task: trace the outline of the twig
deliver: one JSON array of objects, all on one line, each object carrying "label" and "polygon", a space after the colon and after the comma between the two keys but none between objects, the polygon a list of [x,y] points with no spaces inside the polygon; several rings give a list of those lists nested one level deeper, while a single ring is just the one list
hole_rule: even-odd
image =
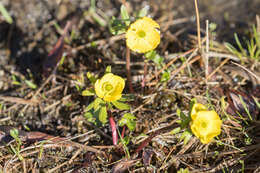
[{"label": "twig", "polygon": [[194,48],[192,49],[191,49],[178,56],[174,58],[158,72],[147,80],[147,82],[151,81],[151,80],[159,75],[161,74],[159,73],[161,73],[171,65],[179,58],[187,55],[191,53],[191,52],[195,52],[198,50]]},{"label": "twig", "polygon": [[144,56],[144,67],[143,78],[142,83],[142,87],[143,91],[145,86],[146,86],[146,80],[147,70],[148,66],[147,68],[148,64],[147,66],[147,61]]},{"label": "twig", "polygon": [[130,93],[134,93],[133,87],[132,84],[131,72],[130,59],[130,50],[126,45],[126,67],[127,77],[127,81],[130,92]]},{"label": "twig", "polygon": [[11,102],[20,104],[31,105],[35,105],[39,103],[39,101],[35,99],[26,100],[26,99],[16,97],[6,96],[0,96],[0,100],[7,101],[7,102]]},{"label": "twig", "polygon": [[236,66],[240,67],[246,71],[253,76],[259,81],[260,81],[260,77],[259,77],[256,75],[251,71],[239,64],[234,62],[230,62],[233,64],[238,65]]},{"label": "twig", "polygon": [[172,70],[171,76],[172,74],[172,77],[176,75],[182,70],[187,67],[187,66],[192,64],[201,58],[202,57],[198,55],[193,58],[194,59],[190,60],[194,55],[193,54],[189,57],[191,58],[188,58],[187,62],[184,64],[179,68],[173,71]]},{"label": "twig", "polygon": [[226,64],[229,59],[227,57],[213,72],[206,77],[206,80],[210,79],[224,64]]},{"label": "twig", "polygon": [[196,13],[197,27],[197,32],[198,46],[201,51],[201,40],[200,29],[200,25],[199,12],[198,7],[197,0],[194,0]]},{"label": "twig", "polygon": [[226,54],[222,53],[212,52],[211,51],[207,53],[208,55],[206,56],[211,57],[217,57],[221,58],[221,57],[230,59],[234,61],[240,62],[240,59],[237,57],[230,54]]},{"label": "twig", "polygon": [[[206,67],[205,72],[205,77],[209,76],[208,75],[208,63],[209,59],[207,58],[209,58],[208,54],[209,50],[209,37],[208,28],[209,22],[210,21],[206,20],[206,53],[204,57],[205,57],[205,69]],[[207,79],[206,82],[207,84]]]}]

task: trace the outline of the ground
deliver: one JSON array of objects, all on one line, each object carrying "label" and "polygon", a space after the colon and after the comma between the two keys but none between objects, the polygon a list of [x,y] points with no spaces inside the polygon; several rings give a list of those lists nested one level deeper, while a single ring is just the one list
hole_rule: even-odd
[{"label": "ground", "polygon": [[[183,168],[190,172],[260,172],[259,151],[260,130],[259,126],[260,74],[260,23],[259,14],[260,4],[259,0],[246,1],[242,0],[202,0],[198,2],[200,21],[201,48],[198,42],[196,15],[194,1],[168,0],[144,0],[122,1],[106,0],[102,1],[88,0],[2,0],[1,2],[13,20],[12,24],[8,23],[4,16],[0,14],[0,172],[149,172],[178,172]],[[160,24],[161,41],[155,52],[163,58],[163,62],[145,60],[143,55],[130,51],[133,92],[127,82],[123,93],[128,97],[129,111],[115,110],[111,113],[116,123],[128,112],[136,117],[136,127],[134,132],[118,126],[118,131],[126,130],[125,135],[130,141],[124,146],[121,141],[117,146],[113,145],[110,124],[91,123],[86,116],[86,108],[94,100],[94,96],[82,96],[82,91],[93,86],[87,76],[88,72],[99,77],[103,76],[107,66],[111,66],[113,73],[127,80],[126,61],[128,54],[124,34],[114,36],[109,29],[112,16],[120,20],[120,8],[123,3],[131,17],[145,7],[149,7],[148,15]],[[218,113],[222,120],[221,134],[209,144],[203,144],[193,134],[186,143],[181,139],[186,131],[186,127],[174,134],[172,130],[180,127],[179,120],[183,120],[178,113],[189,115],[191,101],[195,99]],[[15,141],[10,134],[15,127],[19,132]],[[161,74],[166,71],[171,75],[167,79]],[[146,73],[146,84],[142,86],[144,73]],[[210,21],[207,33],[206,20]]]}]

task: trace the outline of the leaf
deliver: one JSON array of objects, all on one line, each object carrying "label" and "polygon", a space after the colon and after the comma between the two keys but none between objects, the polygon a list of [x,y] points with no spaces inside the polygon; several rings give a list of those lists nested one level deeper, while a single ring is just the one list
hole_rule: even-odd
[{"label": "leaf", "polygon": [[91,110],[94,106],[94,101],[92,102],[85,108],[85,112],[87,112]]},{"label": "leaf", "polygon": [[10,24],[14,23],[13,22],[13,19],[12,18],[9,14],[5,7],[3,6],[1,2],[0,3],[0,12],[6,21],[7,22]]},{"label": "leaf", "polygon": [[154,154],[154,153],[153,149],[147,148],[143,150],[142,159],[145,167],[149,166],[151,162],[152,157]]},{"label": "leaf", "polygon": [[87,121],[91,122],[95,124],[96,119],[94,118],[92,113],[90,112],[85,112],[84,116],[87,120]]},{"label": "leaf", "polygon": [[161,77],[161,81],[160,79],[161,82],[166,82],[170,79],[171,73],[169,71],[165,71],[165,73],[164,71]]},{"label": "leaf", "polygon": [[127,11],[125,6],[123,5],[121,5],[120,12],[121,13],[121,17],[124,21],[127,27],[128,26],[130,25],[130,19]]},{"label": "leaf", "polygon": [[156,51],[154,50],[152,50],[144,54],[145,57],[150,60],[154,59],[154,58],[156,55]]},{"label": "leaf", "polygon": [[119,122],[119,126],[121,126],[121,127],[125,125],[127,126],[130,131],[134,131],[136,127],[136,117],[129,113],[124,114],[123,116]]},{"label": "leaf", "polygon": [[[228,102],[233,112],[228,111],[230,112],[229,113],[233,115],[237,112],[242,116],[251,120],[255,120],[257,117],[258,112],[259,114],[259,110],[254,100],[251,95],[247,94],[243,92],[231,89],[227,89],[227,94],[226,94],[228,98]],[[227,109],[229,110],[229,106]]]},{"label": "leaf", "polygon": [[105,71],[105,75],[107,73],[111,73],[112,69],[111,70],[111,66],[107,66]]},{"label": "leaf", "polygon": [[138,13],[137,16],[139,18],[143,18],[141,17],[147,16],[148,12],[150,8],[149,5],[147,5],[141,9]]},{"label": "leaf", "polygon": [[82,91],[82,96],[93,96],[95,94],[94,90],[89,89],[91,90],[85,89],[86,90]]},{"label": "leaf", "polygon": [[57,42],[54,47],[48,55],[48,57],[44,60],[43,65],[43,73],[45,77],[48,77],[55,68],[59,62],[63,54],[64,44],[64,39],[67,35],[69,30],[71,27],[71,23],[69,20],[66,25],[63,31],[64,34],[61,36]]},{"label": "leaf", "polygon": [[99,119],[102,124],[105,124],[107,121],[107,111],[106,106],[102,106],[99,113]]},{"label": "leaf", "polygon": [[181,130],[181,128],[179,127],[175,128],[169,132],[171,133],[169,134],[174,134],[172,135],[179,133]]},{"label": "leaf", "polygon": [[96,79],[97,81],[96,77],[89,72],[87,72],[87,77],[93,85],[94,83],[95,85]]},{"label": "leaf", "polygon": [[117,108],[120,110],[129,110],[130,108],[131,107],[127,104],[121,102],[115,101],[113,101],[112,104]]},{"label": "leaf", "polygon": [[190,173],[189,169],[187,168],[185,169],[181,168],[181,169],[176,172],[179,173]]},{"label": "leaf", "polygon": [[191,132],[190,132],[187,130],[185,130],[182,134],[180,138],[180,141],[182,141],[183,139],[185,146],[189,140],[190,140],[192,136]]},{"label": "leaf", "polygon": [[37,88],[37,85],[32,82],[28,80],[25,80],[25,82],[30,88],[35,89]]},{"label": "leaf", "polygon": [[16,129],[14,128],[10,130],[10,135],[15,139],[19,138],[19,131]]},{"label": "leaf", "polygon": [[182,129],[188,126],[191,119],[191,118],[187,116],[179,109],[177,109],[177,113],[176,111],[178,117],[180,117],[181,121],[179,122],[181,126]]},{"label": "leaf", "polygon": [[136,160],[132,160],[122,159],[122,160],[113,166],[111,173],[122,173],[124,172],[136,162]]},{"label": "leaf", "polygon": [[94,110],[97,110],[100,106],[101,103],[105,103],[104,102],[102,99],[98,98],[97,97],[94,101]]},{"label": "leaf", "polygon": [[126,27],[125,23],[121,20],[117,19],[113,16],[111,20],[109,22],[109,30],[111,34],[116,35],[122,34],[126,32]]}]

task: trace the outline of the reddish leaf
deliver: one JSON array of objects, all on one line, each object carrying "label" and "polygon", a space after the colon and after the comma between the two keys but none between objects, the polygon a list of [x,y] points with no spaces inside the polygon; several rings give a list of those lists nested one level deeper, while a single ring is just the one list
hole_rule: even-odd
[{"label": "reddish leaf", "polygon": [[146,139],[142,142],[136,150],[135,153],[139,153],[143,148],[147,146],[152,139],[161,133],[161,131],[159,130],[157,131],[152,134]]},{"label": "reddish leaf", "polygon": [[123,160],[118,163],[113,167],[111,172],[114,173],[122,173],[124,172],[135,163],[136,160],[129,160],[125,159]]},{"label": "reddish leaf", "polygon": [[[248,114],[249,113],[253,121],[254,120],[255,120],[259,110],[256,104],[251,95],[247,94],[243,92],[231,89],[227,89],[226,92],[227,97],[230,105],[230,108],[227,109],[227,112],[233,115],[237,112],[241,115],[246,118],[250,118]],[[247,111],[248,109],[248,113]]]},{"label": "reddish leaf", "polygon": [[113,145],[117,145],[118,139],[116,127],[116,124],[114,120],[113,116],[111,116],[110,110],[109,112],[110,115],[109,118],[110,125],[112,132]]},{"label": "reddish leaf", "polygon": [[154,151],[152,149],[148,148],[144,149],[143,152],[142,156],[143,162],[145,167],[149,166],[153,155],[154,153]]},{"label": "reddish leaf", "polygon": [[257,98],[260,98],[260,85],[256,85],[256,87],[255,85],[252,91],[252,95]]},{"label": "reddish leaf", "polygon": [[55,68],[60,60],[62,56],[64,48],[64,38],[66,37],[71,26],[71,22],[69,20],[66,25],[63,31],[63,35],[59,38],[58,42],[56,43],[54,47],[48,55],[48,56],[43,63],[43,73],[45,77],[48,77]]}]

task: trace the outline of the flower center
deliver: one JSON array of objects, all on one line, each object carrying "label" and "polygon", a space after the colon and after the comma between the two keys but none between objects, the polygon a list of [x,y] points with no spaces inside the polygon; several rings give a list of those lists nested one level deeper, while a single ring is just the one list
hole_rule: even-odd
[{"label": "flower center", "polygon": [[146,35],[146,33],[142,30],[138,30],[137,35],[142,38],[144,38]]},{"label": "flower center", "polygon": [[106,92],[108,92],[112,90],[113,88],[113,87],[110,83],[106,82],[104,85],[104,87],[103,87]]},{"label": "flower center", "polygon": [[204,121],[201,122],[201,127],[205,129],[206,127],[207,129],[207,123]]}]

